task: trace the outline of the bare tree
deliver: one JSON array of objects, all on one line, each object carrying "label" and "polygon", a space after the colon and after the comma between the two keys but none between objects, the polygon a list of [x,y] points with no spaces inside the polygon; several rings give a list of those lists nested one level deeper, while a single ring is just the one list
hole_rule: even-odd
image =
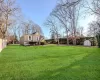
[{"label": "bare tree", "polygon": [[[95,22],[90,23],[90,27],[89,27],[91,31],[90,32],[92,35],[97,37],[98,45],[100,49],[100,0],[91,0],[91,2],[87,1],[86,0],[84,7],[89,10],[87,11],[90,11],[90,14],[96,15],[94,16],[97,17],[97,21]],[[96,30],[96,31],[95,32],[95,30]],[[92,31],[93,31],[93,32],[92,33]]]},{"label": "bare tree", "polygon": [[57,18],[62,26],[62,28],[64,28],[66,32],[67,36],[67,45],[69,45],[68,35],[69,31],[68,24],[68,21],[69,23],[68,18],[67,12],[64,6],[63,8],[62,6],[58,4],[52,12],[51,15]]},{"label": "bare tree", "polygon": [[98,46],[100,49],[100,23],[97,22],[98,26],[97,33],[96,38],[97,36]]},{"label": "bare tree", "polygon": [[35,32],[37,32],[41,34],[42,36],[43,34],[41,27],[37,24],[35,23],[31,20],[26,20],[28,21],[23,21],[21,24],[22,28],[21,26],[22,30],[21,28],[22,34],[22,35],[27,34],[31,34]]},{"label": "bare tree", "polygon": [[30,23],[27,21],[22,23],[23,25],[24,34],[30,34],[30,29],[31,31],[30,27]]},{"label": "bare tree", "polygon": [[81,37],[85,36],[83,35],[84,27],[81,26],[81,28],[80,26],[78,31],[79,31],[80,38]]},{"label": "bare tree", "polygon": [[96,22],[97,21],[92,21],[89,25],[88,31],[88,35],[94,37],[96,41],[96,37],[97,38],[98,44],[99,47],[100,45],[100,23]]},{"label": "bare tree", "polygon": [[17,21],[15,20],[13,20],[12,24],[10,26],[7,31],[10,31],[8,32],[12,33],[12,35],[14,39],[13,40],[13,44],[15,44],[15,40],[14,42],[15,38],[16,40],[20,39],[17,37],[19,33],[18,30],[19,32],[20,27]]},{"label": "bare tree", "polygon": [[16,6],[16,4],[15,0],[0,0],[1,4],[0,2],[0,23],[1,21],[0,26],[0,31],[2,34],[2,38],[5,38],[6,35],[5,35],[9,26],[13,23],[12,22],[13,17],[18,13],[16,13],[19,9],[20,8]]},{"label": "bare tree", "polygon": [[44,35],[42,30],[40,26],[39,25],[34,23],[32,26],[32,33],[37,32],[42,35]]},{"label": "bare tree", "polygon": [[85,8],[88,10],[85,10],[91,14],[93,14],[100,15],[100,0],[94,0],[88,1],[90,0],[84,0],[84,5],[83,3],[84,7]]},{"label": "bare tree", "polygon": [[98,30],[97,26],[98,28],[96,21],[91,21],[93,22],[89,23],[88,34],[90,36],[95,37],[97,32],[97,28]]},{"label": "bare tree", "polygon": [[50,31],[52,38],[57,39],[58,44],[59,46],[59,25],[58,27],[54,16],[49,16],[44,24],[46,26],[50,28]]},{"label": "bare tree", "polygon": [[69,39],[68,41],[69,34],[71,34],[73,38],[73,44],[76,45],[77,30],[78,28],[77,29],[78,25],[78,20],[80,15],[81,1],[82,0],[60,0],[60,1],[54,9],[51,14],[52,15],[56,17],[60,22],[63,26],[61,26],[65,29],[67,36],[67,44],[69,44]]},{"label": "bare tree", "polygon": [[72,34],[73,40],[73,44],[76,45],[76,39],[78,31],[78,22],[80,15],[80,9],[82,8],[81,5],[81,0],[73,0],[67,3],[71,4],[69,5],[73,4],[73,5],[69,7],[68,12],[69,10],[69,18],[71,22],[70,27],[70,33]]}]

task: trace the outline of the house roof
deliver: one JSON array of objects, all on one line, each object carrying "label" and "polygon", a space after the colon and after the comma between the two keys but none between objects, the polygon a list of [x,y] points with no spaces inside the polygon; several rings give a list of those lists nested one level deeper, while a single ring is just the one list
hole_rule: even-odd
[{"label": "house roof", "polygon": [[38,32],[35,32],[31,34],[36,34]]}]

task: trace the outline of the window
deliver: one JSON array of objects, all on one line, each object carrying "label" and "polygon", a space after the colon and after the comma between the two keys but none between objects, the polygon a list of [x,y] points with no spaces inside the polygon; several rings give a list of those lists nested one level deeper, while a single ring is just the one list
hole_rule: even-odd
[{"label": "window", "polygon": [[32,36],[29,36],[29,41],[33,40],[32,39]]},{"label": "window", "polygon": [[37,41],[39,41],[39,37],[37,37]]}]

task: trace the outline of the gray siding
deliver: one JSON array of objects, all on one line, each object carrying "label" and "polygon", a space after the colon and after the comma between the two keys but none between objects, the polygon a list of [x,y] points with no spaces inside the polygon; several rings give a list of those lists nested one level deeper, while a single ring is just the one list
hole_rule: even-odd
[{"label": "gray siding", "polygon": [[[39,42],[40,34],[39,33],[35,33],[37,34],[25,35],[20,38],[20,43],[21,45],[25,45],[25,43],[34,42]],[[31,38],[31,40],[29,40],[29,35]]]}]

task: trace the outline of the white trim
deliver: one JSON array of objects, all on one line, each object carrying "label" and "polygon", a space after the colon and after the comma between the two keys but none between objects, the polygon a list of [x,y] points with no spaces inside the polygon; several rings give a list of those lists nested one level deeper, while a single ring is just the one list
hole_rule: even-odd
[{"label": "white trim", "polygon": [[[29,35],[28,38],[28,41],[32,41],[32,36],[33,35]],[[30,36],[31,38],[29,39]]]}]

